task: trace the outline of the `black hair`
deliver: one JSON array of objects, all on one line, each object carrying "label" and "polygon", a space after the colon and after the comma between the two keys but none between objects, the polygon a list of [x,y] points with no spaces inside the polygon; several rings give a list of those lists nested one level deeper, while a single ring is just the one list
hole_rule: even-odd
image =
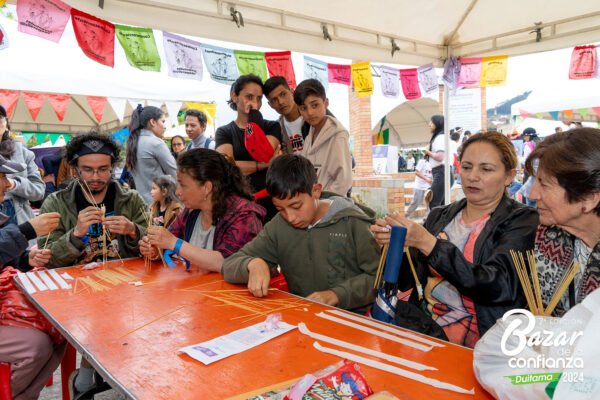
[{"label": "black hair", "polygon": [[246,85],[252,83],[256,84],[260,86],[262,91],[264,88],[264,86],[261,78],[253,74],[241,75],[232,85],[230,92],[230,98],[227,102],[232,110],[237,111],[237,104],[232,101],[231,96],[234,94],[239,97],[240,92],[244,89]]},{"label": "black hair", "polygon": [[263,88],[263,94],[264,94],[266,98],[272,91],[278,87],[278,86],[283,85],[285,88],[290,89],[289,85],[285,77],[281,76],[273,76],[271,77],[265,81]]},{"label": "black hair", "polygon": [[214,150],[202,148],[197,148],[182,153],[177,159],[178,171],[187,174],[200,183],[211,182],[213,186],[212,196],[213,210],[213,222],[224,215],[227,208],[227,198],[234,194],[249,200],[254,200],[247,178],[243,176],[241,170],[235,165],[234,161],[230,159],[226,156]]},{"label": "black hair", "polygon": [[326,100],[326,92],[324,87],[321,82],[316,79],[308,79],[301,82],[296,88],[294,92],[294,102],[298,105],[303,105],[307,97],[312,95],[319,97],[323,100]]},{"label": "black hair", "polygon": [[195,109],[188,109],[185,113],[185,114],[184,118],[188,116],[196,117],[198,120],[200,124],[205,126],[207,123],[207,117],[205,113],[203,111]]},{"label": "black hair", "polygon": [[7,128],[5,132],[0,133],[1,137],[0,142],[0,155],[7,159],[11,159],[11,158],[15,151],[15,143],[10,134],[10,125],[8,121],[8,116],[5,108],[0,104],[0,118],[5,118],[6,120]]},{"label": "black hair", "polygon": [[298,155],[282,155],[273,160],[267,172],[266,179],[266,187],[267,191],[271,197],[279,199],[286,199],[304,193],[311,195],[315,184],[317,183],[317,175],[314,165],[305,157]]},{"label": "black hair", "polygon": [[73,167],[77,167],[78,158],[77,156],[82,149],[85,142],[92,140],[102,142],[104,146],[110,147],[111,153],[110,155],[111,159],[111,163],[113,166],[119,162],[121,149],[119,145],[114,141],[110,135],[93,131],[83,133],[79,133],[70,140],[66,146],[66,159],[69,165]]},{"label": "black hair", "polygon": [[126,163],[127,169],[131,172],[135,171],[137,166],[137,145],[141,129],[147,128],[150,120],[158,120],[165,114],[160,108],[153,106],[149,106],[143,107],[139,104],[131,116],[131,121],[129,127],[129,136],[127,140]]},{"label": "black hair", "polygon": [[170,143],[170,149],[172,153],[174,153],[173,144],[173,140],[176,138],[180,138],[183,143],[185,147],[186,142],[184,137],[180,135],[176,135],[172,137]]},{"label": "black hair", "polygon": [[444,133],[444,116],[442,115],[433,115],[431,118],[431,122],[433,123],[434,127],[434,131],[430,140],[429,145],[429,149],[431,152],[433,142],[437,136]]}]

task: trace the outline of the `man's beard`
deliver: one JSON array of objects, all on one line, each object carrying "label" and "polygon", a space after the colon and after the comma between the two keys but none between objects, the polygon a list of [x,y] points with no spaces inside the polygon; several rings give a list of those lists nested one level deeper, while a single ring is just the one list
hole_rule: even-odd
[{"label": "man's beard", "polygon": [[[100,194],[107,188],[108,182],[98,181],[87,181],[86,183],[90,192],[92,195],[96,195]],[[92,186],[96,186],[97,184],[101,188],[97,189],[92,188]]]}]

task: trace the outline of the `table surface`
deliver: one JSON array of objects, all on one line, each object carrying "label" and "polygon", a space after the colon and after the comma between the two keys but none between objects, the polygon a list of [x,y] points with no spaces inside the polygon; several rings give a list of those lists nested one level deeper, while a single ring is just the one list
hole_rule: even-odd
[{"label": "table surface", "polygon": [[[145,399],[171,399],[247,397],[340,361],[338,357],[322,353],[313,347],[314,339],[302,334],[296,329],[259,346],[207,366],[178,351],[182,347],[202,342],[263,321],[270,312],[281,312],[283,321],[291,324],[306,323],[311,331],[432,366],[439,370],[417,372],[429,377],[468,389],[475,388],[475,395],[464,395],[440,389],[366,366],[361,367],[368,382],[375,391],[387,390],[402,399],[492,399],[475,380],[472,367],[473,354],[470,349],[443,342],[445,346],[423,352],[401,344],[320,318],[315,314],[330,308],[274,289],[265,300],[254,298],[244,287],[226,283],[218,273],[185,272],[182,264],[171,270],[155,262],[149,268],[141,258],[114,262],[94,270],[83,270],[77,267],[58,269],[59,273],[67,272],[74,278],[71,289],[36,292],[28,295],[35,305],[92,364],[112,386],[130,398]],[[130,280],[143,282],[140,286],[128,284]],[[328,347],[338,347],[327,343],[320,343]]]}]

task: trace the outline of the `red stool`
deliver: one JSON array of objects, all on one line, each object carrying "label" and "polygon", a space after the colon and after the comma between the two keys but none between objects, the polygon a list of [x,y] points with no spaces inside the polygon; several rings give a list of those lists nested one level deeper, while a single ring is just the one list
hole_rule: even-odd
[{"label": "red stool", "polygon": [[9,363],[0,363],[0,399],[12,399],[11,387],[10,383],[11,379],[11,367]]}]

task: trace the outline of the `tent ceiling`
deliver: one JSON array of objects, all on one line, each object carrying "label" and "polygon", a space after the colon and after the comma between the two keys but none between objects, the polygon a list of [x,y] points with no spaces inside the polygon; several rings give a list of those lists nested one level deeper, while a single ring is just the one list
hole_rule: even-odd
[{"label": "tent ceiling", "polygon": [[[93,15],[119,23],[146,26],[173,32],[270,48],[372,61],[416,65],[433,62],[439,66],[446,53],[446,43],[450,53],[457,55],[509,54],[514,55],[544,51],[597,41],[600,33],[600,1],[576,0],[568,2],[561,0],[505,0],[501,2],[494,0],[436,0],[416,2],[412,0],[380,0],[371,3],[357,0],[302,0],[256,0],[251,2],[218,0],[195,1],[183,0],[104,0],[104,9],[99,9],[97,0],[65,0],[70,4]],[[246,26],[238,28],[232,20],[230,13],[231,6],[242,14]],[[541,22],[541,41],[536,43],[535,22]],[[401,50],[392,57],[391,50],[391,39],[395,40]],[[329,42],[323,38],[323,24],[333,39]]]},{"label": "tent ceiling", "polygon": [[[408,148],[421,147],[426,145],[431,137],[431,133],[428,124],[432,116],[440,113],[439,108],[439,103],[431,98],[421,98],[414,100],[405,102],[395,108],[386,115],[386,124],[383,126],[389,128],[389,144],[397,146],[400,148]],[[376,126],[373,132],[374,135],[378,132],[380,126]]]}]

